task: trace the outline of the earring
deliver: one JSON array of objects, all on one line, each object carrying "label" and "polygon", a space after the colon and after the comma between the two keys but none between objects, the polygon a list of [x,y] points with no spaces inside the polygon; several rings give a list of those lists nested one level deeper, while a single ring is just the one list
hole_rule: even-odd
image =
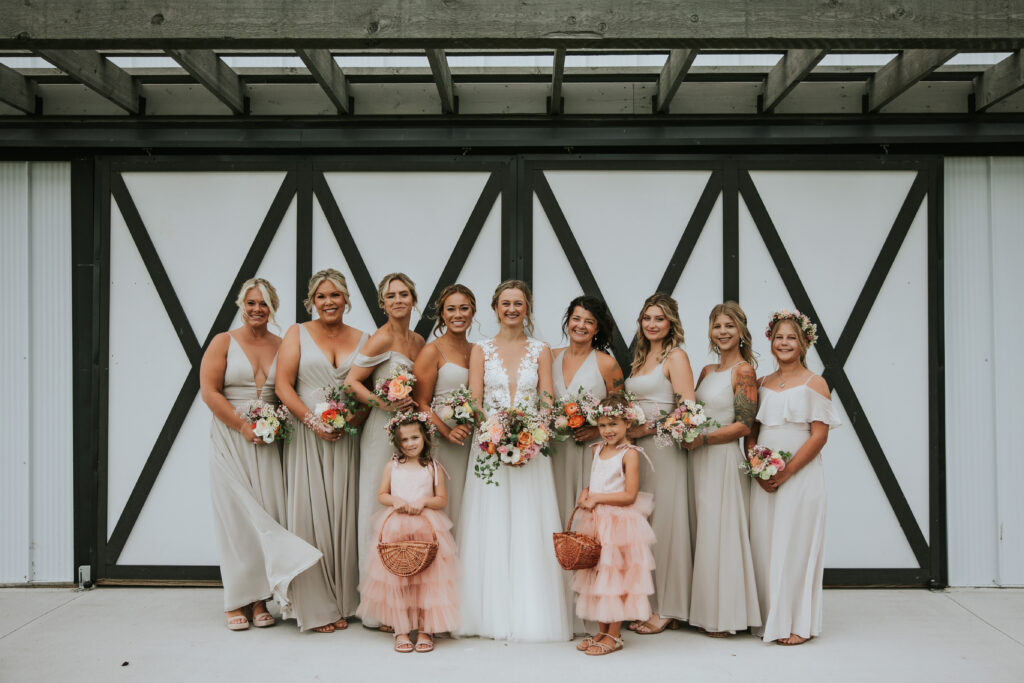
[{"label": "earring", "polygon": [[745,346],[745,343],[743,339],[742,338],[739,342],[739,345],[741,348]]}]

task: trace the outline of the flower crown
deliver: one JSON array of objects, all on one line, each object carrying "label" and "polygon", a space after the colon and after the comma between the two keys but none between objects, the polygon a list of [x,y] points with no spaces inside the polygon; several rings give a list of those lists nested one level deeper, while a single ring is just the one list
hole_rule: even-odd
[{"label": "flower crown", "polygon": [[785,309],[781,309],[773,314],[767,327],[764,335],[770,340],[774,329],[778,322],[785,320],[793,320],[799,327],[803,335],[808,346],[813,346],[816,342],[818,338],[817,333],[817,325],[811,322],[809,318],[805,315],[796,310],[792,311]]},{"label": "flower crown", "polygon": [[600,417],[621,417],[628,423],[641,423],[645,421],[645,416],[636,399],[634,394],[626,393],[621,396],[626,402],[626,406],[616,405],[599,405],[588,412],[588,419],[591,424],[595,424]]},{"label": "flower crown", "polygon": [[428,436],[432,438],[436,432],[436,428],[431,419],[429,413],[425,412],[400,411],[387,422],[385,429],[389,440],[393,440],[395,431],[401,426],[418,422],[423,423],[426,428]]}]

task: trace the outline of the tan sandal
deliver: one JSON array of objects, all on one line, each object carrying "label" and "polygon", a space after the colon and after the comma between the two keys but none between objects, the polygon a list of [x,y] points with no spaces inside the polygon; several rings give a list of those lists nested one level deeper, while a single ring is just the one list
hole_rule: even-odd
[{"label": "tan sandal", "polygon": [[576,645],[576,650],[584,652],[594,643],[595,636],[588,635],[587,633],[581,641],[581,642]]},{"label": "tan sandal", "polygon": [[415,647],[415,651],[418,653],[427,653],[433,651],[434,647],[434,643],[431,634],[419,633]]},{"label": "tan sandal", "polygon": [[332,633],[335,631],[335,627],[333,623],[329,623],[317,627],[313,627],[311,630],[318,633]]},{"label": "tan sandal", "polygon": [[226,616],[226,625],[229,630],[238,631],[247,630],[250,625],[244,609],[243,609],[241,614],[229,616]]},{"label": "tan sandal", "polygon": [[[789,637],[782,639],[778,639],[774,642],[778,645],[787,646],[794,646],[801,645],[807,642],[813,638],[813,635],[807,638],[803,638],[795,634],[791,634]],[[785,642],[787,641],[791,641],[794,637],[800,639],[795,642]]]},{"label": "tan sandal", "polygon": [[[411,653],[414,649],[414,645],[407,635],[409,634],[397,634],[394,636],[395,640],[394,650],[399,653]],[[403,636],[405,640],[400,642],[398,639]]]},{"label": "tan sandal", "polygon": [[345,618],[341,618],[332,624],[334,628],[334,630],[338,631],[347,629],[349,625]]},{"label": "tan sandal", "polygon": [[600,633],[594,638],[598,638],[605,636],[609,638],[613,641],[613,645],[596,640],[592,643],[591,647],[586,650],[585,654],[591,656],[603,656],[623,649],[623,640],[606,633]]},{"label": "tan sandal", "polygon": [[671,630],[676,630],[680,628],[679,622],[675,619],[669,618],[659,627],[655,627],[651,625],[650,621],[645,621],[639,624],[636,629],[634,629],[637,634],[646,635],[658,634],[662,632],[667,628]]},{"label": "tan sandal", "polygon": [[255,611],[256,602],[250,608],[250,612],[252,616],[252,625],[257,628],[263,628],[273,626],[276,622],[274,616],[267,610],[265,602],[258,603],[263,606],[263,611],[259,612]]}]

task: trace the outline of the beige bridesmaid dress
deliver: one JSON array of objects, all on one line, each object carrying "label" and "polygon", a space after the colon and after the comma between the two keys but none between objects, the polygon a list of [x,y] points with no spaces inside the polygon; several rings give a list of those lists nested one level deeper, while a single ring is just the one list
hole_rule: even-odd
[{"label": "beige bridesmaid dress", "polygon": [[[301,574],[293,581],[291,606],[283,615],[296,618],[300,629],[305,630],[335,622],[354,613],[359,603],[356,517],[359,474],[359,438],[346,435],[334,443],[321,439],[299,423],[294,438],[285,446],[285,469],[287,480],[288,529],[318,548],[323,554],[322,561]],[[302,402],[310,409],[322,399],[320,389],[342,384],[356,355],[368,338],[364,332],[357,347],[339,367],[334,367],[313,340],[303,324],[299,324],[300,356],[295,389]]]}]

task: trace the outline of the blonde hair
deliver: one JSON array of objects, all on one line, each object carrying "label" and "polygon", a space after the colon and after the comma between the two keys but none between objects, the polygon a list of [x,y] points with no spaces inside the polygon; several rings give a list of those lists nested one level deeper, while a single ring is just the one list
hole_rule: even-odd
[{"label": "blonde hair", "polygon": [[387,275],[382,279],[378,285],[377,291],[378,297],[378,304],[380,308],[384,309],[384,299],[387,289],[392,281],[398,280],[405,284],[409,289],[412,296],[414,307],[418,301],[418,297],[414,283],[408,275],[400,272],[395,272]]},{"label": "blonde hair", "polygon": [[305,308],[308,313],[312,313],[313,309],[313,298],[316,291],[323,282],[330,281],[343,295],[345,299],[345,313],[351,311],[351,299],[347,285],[347,281],[344,275],[339,271],[332,268],[326,268],[315,273],[309,280],[307,292],[307,296],[303,303]]},{"label": "blonde hair", "polygon": [[447,299],[456,294],[460,294],[466,297],[469,301],[474,317],[477,311],[477,305],[475,296],[471,290],[464,285],[456,283],[448,286],[442,290],[433,306],[435,310],[434,318],[436,319],[434,330],[434,335],[439,336],[443,335],[447,326],[443,317],[443,308]]},{"label": "blonde hair", "polygon": [[666,293],[658,292],[646,298],[637,320],[637,329],[635,337],[636,346],[631,367],[632,374],[644,366],[651,348],[651,344],[644,334],[642,324],[643,316],[650,307],[656,306],[660,308],[670,324],[669,331],[662,343],[662,348],[658,357],[659,363],[663,361],[672,350],[684,344],[684,333],[679,316],[677,301]]},{"label": "blonde hair", "polygon": [[806,360],[809,345],[798,322],[791,318],[783,318],[771,325],[771,332],[769,338],[771,344],[773,357],[775,355],[774,350],[774,338],[776,331],[780,325],[784,323],[790,325],[794,331],[797,338],[800,350],[800,363],[804,368],[808,368]]},{"label": "blonde hair", "polygon": [[731,319],[738,329],[740,336],[739,348],[742,359],[756,369],[757,363],[752,346],[752,338],[748,328],[746,315],[737,302],[730,300],[714,306],[709,315],[709,347],[710,351],[720,356],[720,351],[712,338],[712,331],[716,318],[720,315],[726,315]]},{"label": "blonde hair", "polygon": [[497,313],[497,307],[500,296],[502,292],[512,289],[518,289],[523,293],[526,304],[526,312],[523,327],[528,336],[532,336],[534,331],[533,308],[533,300],[532,293],[526,282],[516,279],[510,279],[502,282],[496,288],[492,297],[491,304],[492,309]]},{"label": "blonde hair", "polygon": [[247,280],[243,283],[239,291],[235,302],[241,313],[243,319],[246,318],[244,307],[245,298],[249,290],[255,288],[259,290],[263,297],[269,309],[268,323],[272,324],[276,327],[279,327],[275,317],[276,312],[279,306],[279,297],[276,290],[270,282],[263,278],[255,277]]}]

